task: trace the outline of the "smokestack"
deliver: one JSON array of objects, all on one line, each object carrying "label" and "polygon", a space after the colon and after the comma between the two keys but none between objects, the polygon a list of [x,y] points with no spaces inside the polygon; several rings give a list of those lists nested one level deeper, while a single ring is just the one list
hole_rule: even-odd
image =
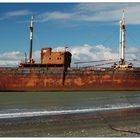
[{"label": "smokestack", "polygon": [[34,17],[32,15],[31,19],[30,28],[29,26],[30,32],[30,46],[29,59],[29,63],[32,63],[33,59],[32,61],[32,52],[33,38],[33,21]]}]

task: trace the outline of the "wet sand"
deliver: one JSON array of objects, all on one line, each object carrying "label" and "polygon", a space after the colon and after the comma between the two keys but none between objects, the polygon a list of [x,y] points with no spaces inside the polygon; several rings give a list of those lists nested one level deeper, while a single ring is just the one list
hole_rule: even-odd
[{"label": "wet sand", "polygon": [[[123,109],[115,111],[101,112],[84,113],[76,114],[71,114],[47,116],[30,117],[20,118],[4,119],[0,119],[0,136],[3,137],[139,137],[140,135],[140,108],[135,108],[137,109]],[[116,131],[118,130],[124,130],[122,131]],[[126,132],[123,131],[125,130]]]}]

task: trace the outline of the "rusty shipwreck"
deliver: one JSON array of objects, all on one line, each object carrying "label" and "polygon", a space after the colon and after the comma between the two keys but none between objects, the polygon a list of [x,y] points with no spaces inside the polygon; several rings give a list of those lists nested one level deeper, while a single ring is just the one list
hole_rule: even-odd
[{"label": "rusty shipwreck", "polygon": [[[127,63],[125,59],[125,24],[124,13],[120,23],[120,46],[121,50],[120,57],[121,55],[119,62],[113,63],[112,67],[108,68],[97,68],[92,66],[90,67],[81,67],[79,68],[75,67],[71,67],[71,58],[72,54],[66,49],[60,52],[53,52],[51,48],[42,48],[41,53],[41,62],[37,63],[33,60],[32,55],[32,51],[33,29],[33,18],[31,19],[30,30],[30,51],[28,60],[23,63],[20,63],[19,67],[0,67],[0,91],[67,91],[100,90],[140,90],[140,68],[133,67],[133,63]],[[75,62],[76,64],[81,63],[79,62]]]}]

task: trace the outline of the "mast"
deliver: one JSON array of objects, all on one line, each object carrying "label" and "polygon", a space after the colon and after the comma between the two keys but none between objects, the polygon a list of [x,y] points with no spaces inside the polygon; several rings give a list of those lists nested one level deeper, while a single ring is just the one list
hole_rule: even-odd
[{"label": "mast", "polygon": [[29,63],[34,63],[33,59],[32,58],[32,52],[33,38],[33,24],[34,20],[33,22],[34,17],[32,15],[31,19],[30,28],[29,26],[30,32],[30,46],[29,59]]},{"label": "mast", "polygon": [[120,60],[121,58],[121,63],[124,64],[125,64],[125,21],[124,16],[124,12],[123,10],[123,15],[121,20],[120,23],[120,41],[121,53],[121,57]]},{"label": "mast", "polygon": [[120,21],[120,43],[119,50],[120,60],[118,64],[116,63],[114,63],[113,68],[119,70],[125,70],[129,68],[131,68],[129,69],[133,68],[133,64],[131,63],[126,63],[125,58],[125,30],[126,32],[125,27],[125,23],[124,10],[123,13],[122,17]]}]

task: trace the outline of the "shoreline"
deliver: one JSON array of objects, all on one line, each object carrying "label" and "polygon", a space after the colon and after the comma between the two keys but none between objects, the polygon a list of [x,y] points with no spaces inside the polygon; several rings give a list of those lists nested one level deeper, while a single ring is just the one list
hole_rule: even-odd
[{"label": "shoreline", "polygon": [[[103,112],[96,112],[72,114],[55,115],[51,116],[44,116],[32,117],[22,118],[4,119],[0,119],[0,136],[3,137],[131,137],[131,136],[135,137],[139,137],[140,135],[136,133],[130,133],[133,132],[140,132],[140,108],[136,108],[134,109],[123,109],[115,111]],[[116,131],[115,129],[122,130],[132,131],[130,132],[126,132]],[[114,130],[110,128],[115,128]]]}]

